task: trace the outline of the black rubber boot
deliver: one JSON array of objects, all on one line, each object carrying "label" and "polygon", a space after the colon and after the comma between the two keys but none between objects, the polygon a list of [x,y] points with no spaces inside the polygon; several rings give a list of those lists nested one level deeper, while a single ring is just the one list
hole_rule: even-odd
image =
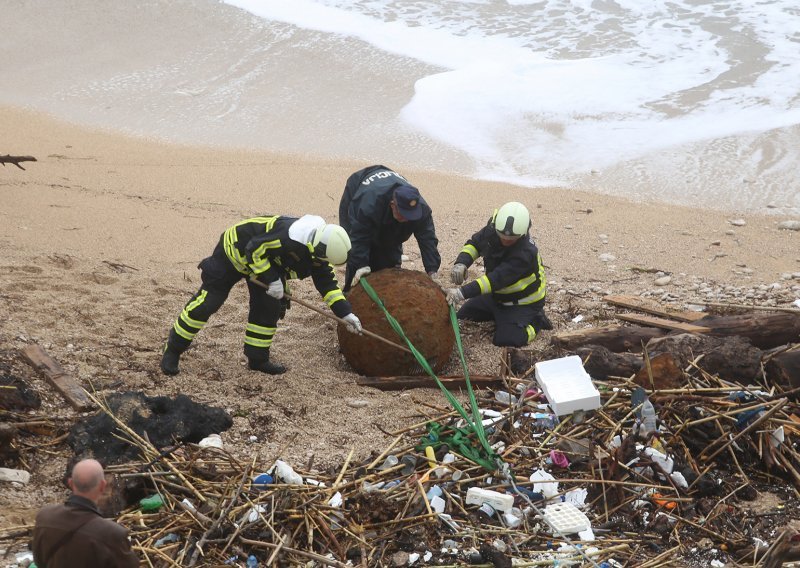
[{"label": "black rubber boot", "polygon": [[251,360],[248,365],[249,369],[272,375],[277,375],[285,373],[287,369],[285,366],[279,364],[273,363],[268,360],[255,361]]},{"label": "black rubber boot", "polygon": [[181,352],[169,347],[168,342],[164,347],[163,353],[160,365],[161,371],[166,375],[173,376],[179,374],[179,363]]},{"label": "black rubber boot", "polygon": [[287,369],[285,366],[275,363],[269,361],[269,352],[267,349],[265,355],[259,354],[260,356],[256,358],[248,358],[248,365],[249,369],[272,375],[277,375],[285,373]]}]

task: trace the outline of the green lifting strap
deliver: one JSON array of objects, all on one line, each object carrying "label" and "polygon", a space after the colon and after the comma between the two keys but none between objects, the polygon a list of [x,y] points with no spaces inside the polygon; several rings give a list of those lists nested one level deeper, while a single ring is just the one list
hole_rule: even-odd
[{"label": "green lifting strap", "polygon": [[[496,470],[499,459],[489,444],[483,425],[476,398],[470,381],[461,341],[455,310],[449,305],[449,313],[452,327],[454,331],[457,348],[469,394],[472,418],[460,403],[438,378],[427,361],[407,337],[399,323],[388,311],[380,298],[364,277],[358,280],[368,295],[378,306],[383,312],[392,329],[403,339],[420,365],[435,381],[451,405],[467,423],[467,427],[463,429],[451,428],[446,428],[447,431],[453,431],[454,435],[446,436],[441,435],[442,426],[435,424],[429,424],[429,431],[428,440],[423,441],[422,448],[428,445],[438,446],[442,443],[446,443],[452,448],[457,448],[459,453],[490,471]],[[475,448],[468,439],[472,431],[476,434],[485,455],[481,455],[480,448]]]}]

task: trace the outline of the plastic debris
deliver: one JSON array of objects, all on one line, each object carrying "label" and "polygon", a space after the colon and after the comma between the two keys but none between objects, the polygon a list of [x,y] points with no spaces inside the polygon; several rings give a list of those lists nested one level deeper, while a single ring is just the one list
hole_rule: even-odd
[{"label": "plastic debris", "polygon": [[467,491],[466,500],[466,504],[471,505],[480,505],[487,504],[491,505],[493,509],[506,512],[510,511],[513,505],[514,499],[513,495],[498,492],[492,490],[475,487],[470,487]]},{"label": "plastic debris", "polygon": [[541,493],[545,499],[550,499],[554,497],[558,494],[558,482],[556,482],[554,477],[546,471],[540,469],[533,472],[529,478],[533,485],[533,491],[537,493]]},{"label": "plastic debris", "polygon": [[289,464],[281,460],[277,460],[275,463],[274,470],[276,477],[284,483],[291,485],[303,485],[303,477],[297,474]]},{"label": "plastic debris", "polygon": [[154,546],[157,548],[165,545],[170,543],[177,542],[180,537],[175,533],[169,533],[156,541]]},{"label": "plastic debris", "polygon": [[219,434],[214,433],[202,439],[198,444],[201,447],[212,447],[222,449],[223,447],[223,443],[221,438]]},{"label": "plastic debris", "polygon": [[580,356],[573,355],[566,357],[539,362],[535,364],[535,374],[537,382],[547,398],[549,405],[557,416],[573,413],[578,410],[592,410],[600,407],[600,393],[594,386],[589,375],[585,372]]},{"label": "plastic debris", "polygon": [[570,503],[563,502],[547,506],[544,510],[543,515],[553,533],[572,534],[587,530],[591,528],[591,524],[587,516]]}]

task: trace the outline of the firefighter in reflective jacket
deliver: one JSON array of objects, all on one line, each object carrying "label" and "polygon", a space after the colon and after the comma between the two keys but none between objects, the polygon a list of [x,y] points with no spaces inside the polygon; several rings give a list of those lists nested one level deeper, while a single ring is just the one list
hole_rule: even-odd
[{"label": "firefighter in reflective jacket", "polygon": [[[451,281],[459,287],[446,290],[448,302],[454,306],[467,299],[457,313],[459,319],[478,321],[495,321],[496,327],[492,343],[498,346],[521,347],[531,342],[541,329],[553,329],[544,312],[546,281],[543,265],[537,248],[529,236],[530,218],[528,210],[521,203],[511,202],[505,204],[495,212],[489,223],[468,240],[457,257],[451,272]],[[485,274],[464,285],[468,267],[479,257],[484,257]]]},{"label": "firefighter in reflective jacket", "polygon": [[[174,376],[178,373],[180,356],[189,346],[197,334],[226,300],[231,289],[240,279],[246,279],[249,293],[249,316],[245,332],[244,349],[250,369],[270,374],[280,374],[286,371],[285,367],[270,361],[270,351],[278,320],[284,316],[288,302],[285,296],[288,280],[312,277],[315,286],[335,315],[345,320],[349,331],[361,333],[361,324],[337,283],[332,265],[340,265],[346,262],[351,242],[341,226],[326,223],[320,216],[306,215],[300,218],[284,216],[269,216],[246,219],[227,229],[222,235],[212,255],[200,262],[202,286],[186,305],[174,323],[165,346],[160,366],[163,373]],[[256,279],[268,288],[261,287],[248,279]]]},{"label": "firefighter in reflective jacket", "polygon": [[400,267],[404,242],[414,235],[419,246],[425,271],[433,278],[437,273],[441,263],[431,209],[421,196],[418,189],[410,184],[403,176],[382,165],[374,165],[355,172],[348,178],[339,208],[339,221],[351,239],[352,247],[347,264],[344,291],[357,284],[360,278],[380,269]]}]

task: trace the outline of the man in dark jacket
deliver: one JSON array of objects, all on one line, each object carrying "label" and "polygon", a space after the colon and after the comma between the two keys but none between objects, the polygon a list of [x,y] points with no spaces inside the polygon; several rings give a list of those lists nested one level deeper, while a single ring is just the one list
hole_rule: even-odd
[{"label": "man in dark jacket", "polygon": [[347,264],[344,288],[345,293],[363,277],[374,271],[401,266],[403,243],[414,234],[419,246],[425,271],[432,277],[436,275],[441,263],[431,209],[420,195],[419,190],[399,174],[382,165],[374,165],[356,172],[348,178],[339,208],[339,222],[349,235],[352,245]]},{"label": "man in dark jacket", "polygon": [[131,549],[127,529],[113,521],[102,517],[96,506],[97,501],[104,491],[106,483],[102,466],[95,459],[81,460],[74,466],[68,484],[73,493],[64,504],[46,506],[37,515],[34,529],[32,546],[35,563],[41,568],[133,568],[139,566],[139,560]]},{"label": "man in dark jacket", "polygon": [[284,366],[270,361],[270,351],[278,320],[283,317],[288,303],[285,297],[289,280],[311,277],[316,288],[335,315],[345,320],[348,331],[361,333],[361,324],[338,285],[332,265],[345,264],[350,248],[350,241],[342,226],[327,224],[320,216],[306,215],[300,218],[284,216],[269,216],[246,219],[227,229],[222,235],[212,255],[200,263],[202,286],[186,305],[174,323],[165,346],[160,366],[163,374],[178,375],[180,357],[210,318],[223,304],[233,286],[242,279],[247,279],[250,302],[248,321],[245,332],[244,349],[250,369],[274,375],[287,371]]},{"label": "man in dark jacket", "polygon": [[[457,313],[457,318],[475,321],[495,321],[496,327],[492,343],[498,346],[520,347],[531,343],[541,329],[553,329],[543,310],[546,291],[546,280],[540,255],[536,246],[529,236],[530,218],[528,210],[521,203],[509,202],[496,211],[486,226],[474,234],[466,243],[457,257],[451,273],[451,281],[460,287],[447,289],[447,299],[453,306],[467,299]],[[464,285],[468,268],[479,257],[484,257],[485,274]]]}]

